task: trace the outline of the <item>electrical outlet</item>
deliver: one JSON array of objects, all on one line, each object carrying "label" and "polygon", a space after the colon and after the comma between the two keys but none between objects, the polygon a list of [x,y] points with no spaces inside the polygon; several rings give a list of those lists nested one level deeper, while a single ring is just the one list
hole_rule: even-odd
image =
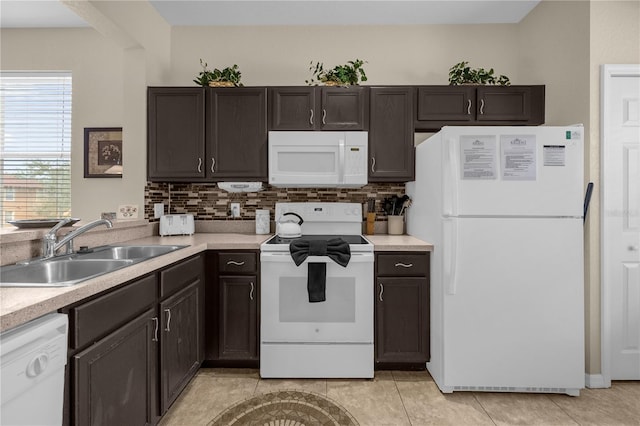
[{"label": "electrical outlet", "polygon": [[230,203],[230,207],[231,215],[232,218],[239,218],[240,216],[240,203]]}]

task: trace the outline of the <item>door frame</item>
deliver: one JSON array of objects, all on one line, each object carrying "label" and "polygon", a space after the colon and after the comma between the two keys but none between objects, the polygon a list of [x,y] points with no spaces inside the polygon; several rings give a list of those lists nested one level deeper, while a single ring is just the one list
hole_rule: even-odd
[{"label": "door frame", "polygon": [[605,249],[609,245],[607,235],[608,227],[606,223],[607,197],[608,182],[606,178],[606,173],[608,169],[608,157],[606,147],[611,138],[608,131],[611,119],[610,114],[610,96],[611,86],[614,78],[633,76],[640,77],[640,64],[606,64],[601,66],[601,80],[600,137],[601,169],[600,180],[601,184],[600,199],[601,207],[600,212],[601,238],[600,242],[601,270],[601,374],[601,383],[598,379],[591,387],[611,387],[611,381],[611,305],[611,284],[607,279],[605,266],[608,262],[608,255]]}]

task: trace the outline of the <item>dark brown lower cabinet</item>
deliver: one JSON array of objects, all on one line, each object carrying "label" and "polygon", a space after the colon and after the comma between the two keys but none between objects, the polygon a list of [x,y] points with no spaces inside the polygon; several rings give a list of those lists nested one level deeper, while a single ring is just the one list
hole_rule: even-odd
[{"label": "dark brown lower cabinet", "polygon": [[157,353],[155,309],[149,309],[119,329],[73,357],[72,367],[75,371],[74,396],[74,423],[80,425],[147,425],[156,423]]},{"label": "dark brown lower cabinet", "polygon": [[202,340],[203,326],[200,307],[203,300],[202,281],[198,280],[174,295],[168,298],[160,304],[161,328],[162,329],[160,355],[161,377],[161,413],[165,412],[175,400],[197,371],[202,361]]},{"label": "dark brown lower cabinet", "polygon": [[429,258],[427,253],[395,253],[377,254],[376,262],[375,321],[375,359],[377,368],[418,369],[425,369],[429,356]]},{"label": "dark brown lower cabinet", "polygon": [[257,302],[258,301],[256,276],[221,276],[219,279],[221,303],[220,310],[219,344],[219,356],[221,360],[258,360],[258,337]]},{"label": "dark brown lower cabinet", "polygon": [[198,370],[204,358],[204,255],[198,255],[159,270],[103,294],[62,309],[70,317],[69,358],[70,371],[65,392],[67,396],[64,424],[83,425],[155,425]]},{"label": "dark brown lower cabinet", "polygon": [[206,341],[205,365],[213,367],[248,367],[255,368],[259,365],[259,252],[255,250],[226,250],[224,251],[212,251],[207,254],[206,315],[205,337]]}]

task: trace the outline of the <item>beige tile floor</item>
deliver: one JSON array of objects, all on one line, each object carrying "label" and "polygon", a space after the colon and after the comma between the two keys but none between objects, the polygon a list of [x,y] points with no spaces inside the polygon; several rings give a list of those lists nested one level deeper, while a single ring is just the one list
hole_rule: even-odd
[{"label": "beige tile floor", "polygon": [[640,425],[640,382],[615,382],[610,389],[584,389],[579,397],[550,394],[535,394],[460,392],[443,395],[427,372],[377,371],[374,380],[292,380],[260,379],[258,370],[240,369],[201,369],[161,421],[161,426],[189,426],[204,425],[230,406],[257,394],[287,389],[293,389],[312,392],[328,397],[348,410],[362,426],[405,425],[628,425]]}]

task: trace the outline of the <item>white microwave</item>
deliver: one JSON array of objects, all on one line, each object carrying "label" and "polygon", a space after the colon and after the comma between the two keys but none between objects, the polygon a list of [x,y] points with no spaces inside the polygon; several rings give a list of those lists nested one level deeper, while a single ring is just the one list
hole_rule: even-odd
[{"label": "white microwave", "polygon": [[278,187],[360,187],[367,184],[367,160],[368,132],[362,131],[270,131],[268,136],[269,168],[269,184]]}]

